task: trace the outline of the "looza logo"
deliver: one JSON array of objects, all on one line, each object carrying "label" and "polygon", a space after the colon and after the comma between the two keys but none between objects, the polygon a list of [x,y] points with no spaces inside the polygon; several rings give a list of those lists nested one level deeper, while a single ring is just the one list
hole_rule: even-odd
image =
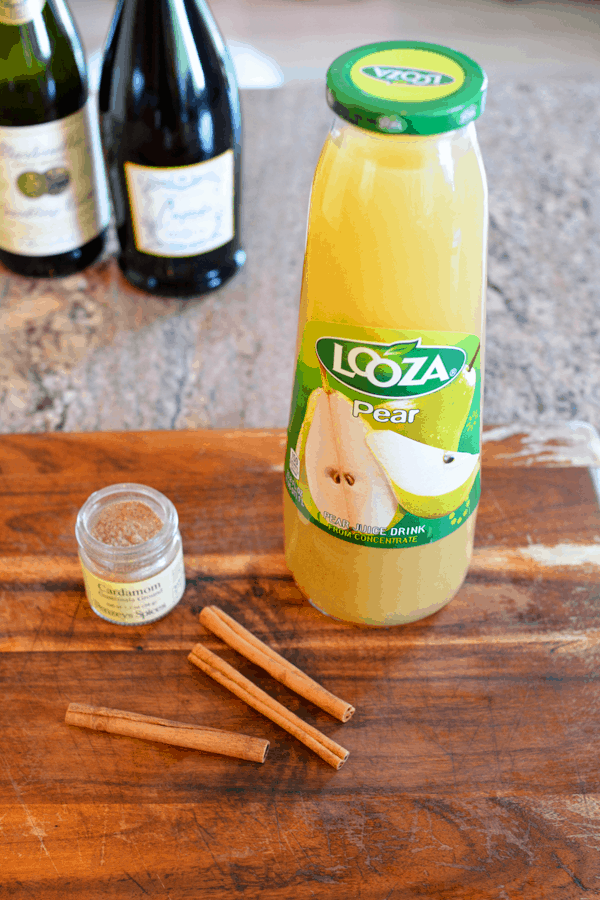
[{"label": "looza logo", "polygon": [[421,338],[387,344],[377,343],[367,343],[331,337],[322,337],[316,341],[316,353],[322,365],[335,379],[359,393],[375,397],[395,398],[424,396],[440,389],[453,381],[461,373],[466,361],[466,352],[458,347],[422,345]]},{"label": "looza logo", "polygon": [[361,73],[373,79],[391,84],[400,82],[412,86],[439,86],[453,83],[455,79],[445,74],[428,70],[422,70],[405,67],[372,65],[360,68]]}]

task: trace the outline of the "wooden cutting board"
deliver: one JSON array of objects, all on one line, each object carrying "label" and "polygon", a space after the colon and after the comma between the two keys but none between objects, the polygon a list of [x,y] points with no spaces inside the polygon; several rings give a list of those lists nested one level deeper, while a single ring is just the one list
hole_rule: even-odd
[{"label": "wooden cutting board", "polygon": [[[581,424],[523,434],[516,427],[488,431],[475,555],[467,581],[451,604],[430,620],[391,629],[368,629],[334,622],[312,609],[295,586],[283,560],[281,506],[284,433],[227,431],[14,435],[0,437],[0,844],[0,897],[33,898],[208,900],[240,897],[273,900],[402,900],[425,897],[494,900],[574,900],[600,898],[600,511],[594,485],[600,458],[594,430]],[[91,492],[113,482],[145,482],[166,493],[178,507],[186,557],[187,590],[177,610],[153,625],[129,629],[109,624],[92,614],[83,592],[73,530],[78,508]],[[70,701],[109,706],[268,737],[272,747],[262,765],[65,726],[64,713]],[[197,615],[206,604],[217,604],[358,710],[351,722],[341,724],[293,694],[203,630]],[[301,744],[214,683],[187,661],[187,651],[200,640],[281,702],[350,750],[349,762],[337,773]]]}]

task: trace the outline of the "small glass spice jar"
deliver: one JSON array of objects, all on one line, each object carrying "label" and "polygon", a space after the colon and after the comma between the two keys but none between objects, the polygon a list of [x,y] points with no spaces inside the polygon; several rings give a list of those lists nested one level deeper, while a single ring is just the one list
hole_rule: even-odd
[{"label": "small glass spice jar", "polygon": [[181,536],[179,531],[177,511],[171,501],[159,491],[145,485],[125,483],[109,486],[92,494],[80,509],[75,528],[87,597],[93,610],[103,619],[117,624],[132,625],[148,624],[164,616],[176,606],[184,593],[185,577]]}]

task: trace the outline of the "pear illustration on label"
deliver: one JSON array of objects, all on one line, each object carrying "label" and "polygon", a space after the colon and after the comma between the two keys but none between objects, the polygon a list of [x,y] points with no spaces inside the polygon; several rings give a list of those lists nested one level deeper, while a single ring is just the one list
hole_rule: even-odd
[{"label": "pear illustration on label", "polygon": [[[399,410],[389,418],[400,419],[395,429],[377,430],[372,426],[366,442],[388,475],[401,506],[408,512],[424,518],[438,518],[453,512],[467,499],[478,471],[479,453],[458,452],[458,448],[462,432],[468,416],[477,383],[477,370],[472,366],[464,369],[452,383],[435,393],[419,398],[419,412],[412,415],[407,408],[405,422],[398,403],[384,404],[385,409],[395,407]],[[375,412],[368,422],[374,421]]]},{"label": "pear illustration on label", "polygon": [[305,415],[298,437],[296,448],[296,453],[300,461],[300,470],[299,481],[307,485],[306,462],[306,456],[305,452],[308,435],[313,419],[316,405],[319,399],[326,392],[321,388],[317,388],[310,393],[307,403]]},{"label": "pear illustration on label", "polygon": [[312,391],[308,399],[305,415],[298,437],[295,451],[299,462],[299,471],[297,479],[298,483],[303,495],[303,504],[312,517],[319,520],[319,511],[312,499],[309,489],[306,467],[306,444],[313,418],[316,404],[320,396],[325,393],[321,387]]},{"label": "pear illustration on label", "polygon": [[446,387],[437,392],[419,399],[420,412],[415,418],[413,426],[404,428],[403,433],[408,435],[413,439],[446,450],[456,450],[469,413],[477,382],[477,369],[465,367],[458,377]]},{"label": "pear illustration on label", "polygon": [[479,455],[436,448],[391,431],[374,431],[366,437],[367,443],[388,475],[399,502],[406,511],[416,516],[426,518],[437,518],[447,515],[456,509],[467,499],[478,470]]},{"label": "pear illustration on label", "polygon": [[433,446],[449,450],[456,450],[469,413],[477,382],[477,372],[475,368],[469,369],[465,367],[458,377],[444,388],[426,396],[391,400],[381,404],[375,404],[365,400],[355,400],[353,406],[353,414],[360,417],[371,430],[392,430]]},{"label": "pear illustration on label", "polygon": [[298,440],[297,451],[301,459],[301,477],[305,477],[312,501],[325,522],[342,529],[361,530],[365,527],[386,530],[398,514],[398,503],[388,476],[367,445],[367,430],[361,419],[353,416],[352,402],[338,392],[318,388],[313,391],[310,397],[304,422]]}]

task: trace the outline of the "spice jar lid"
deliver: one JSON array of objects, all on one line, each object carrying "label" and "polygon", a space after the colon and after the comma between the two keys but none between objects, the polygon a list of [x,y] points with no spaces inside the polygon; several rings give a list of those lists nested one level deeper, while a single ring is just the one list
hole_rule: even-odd
[{"label": "spice jar lid", "polygon": [[[148,486],[134,483],[123,483],[110,485],[90,495],[79,511],[75,528],[76,537],[80,550],[101,560],[105,567],[120,569],[124,566],[140,566],[151,565],[159,558],[178,532],[179,525],[177,512],[171,501],[162,493]],[[117,536],[124,525],[120,510],[125,506],[125,520],[133,513],[135,520],[135,510],[126,510],[131,504],[143,506],[149,514],[162,522],[162,527],[146,540],[144,534],[139,541],[113,541],[108,533],[102,538],[96,527],[100,515],[107,512],[112,514],[108,526]]]},{"label": "spice jar lid", "polygon": [[342,54],[330,66],[327,75],[327,99],[330,106],[340,117],[364,129],[385,134],[435,135],[462,127],[475,119],[484,111],[488,77],[478,64],[462,53],[440,45],[413,41],[389,41],[365,45]]}]

